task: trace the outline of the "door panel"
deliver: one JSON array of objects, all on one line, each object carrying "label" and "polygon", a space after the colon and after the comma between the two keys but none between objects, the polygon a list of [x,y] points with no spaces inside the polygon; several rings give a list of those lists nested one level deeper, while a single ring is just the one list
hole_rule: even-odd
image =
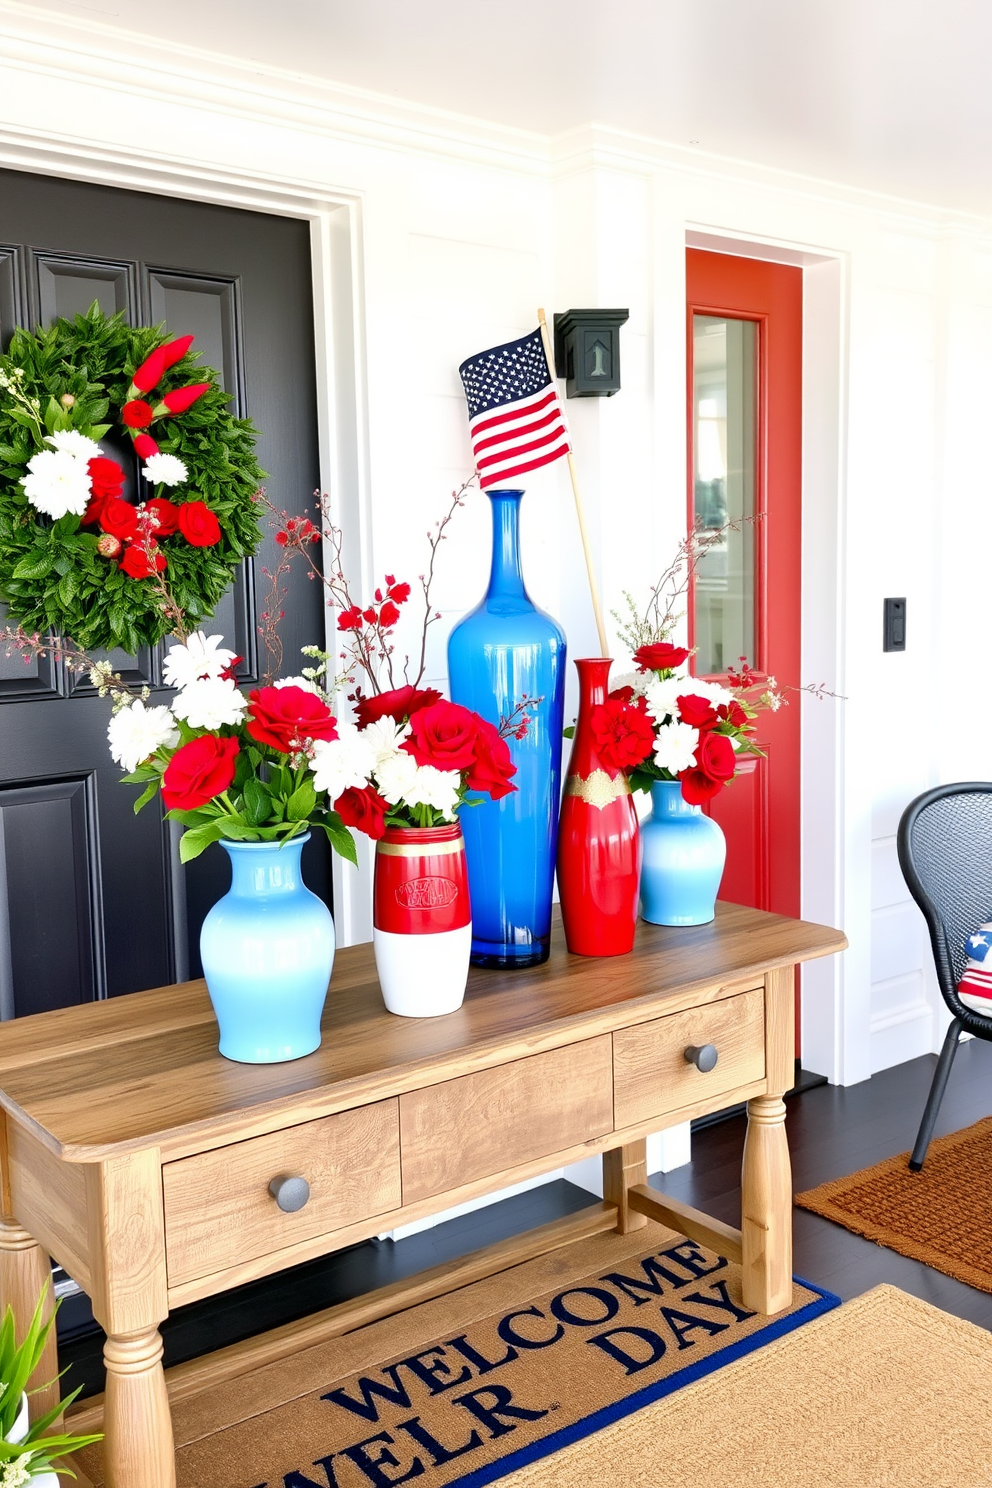
[{"label": "door panel", "polygon": [[[235,412],[252,416],[259,432],[258,456],[277,507],[300,512],[319,485],[309,224],[302,221],[18,172],[0,171],[0,338],[5,346],[14,328],[84,311],[95,299],[108,314],[123,309],[132,324],[164,322],[171,336],[194,333],[203,363],[219,372]],[[107,749],[108,702],[97,697],[86,678],[46,659],[31,663],[0,656],[0,827],[0,1017],[127,992],[199,974],[198,935],[203,916],[230,882],[226,855],[215,845],[183,870],[176,865],[172,832],[155,802],[134,818],[134,790],[122,786]],[[221,632],[243,659],[238,680],[250,686],[265,668],[257,642],[257,597],[279,551],[268,534],[255,563],[246,563],[206,629]],[[287,667],[293,667],[301,645],[323,642],[323,596],[301,573],[291,577],[282,630]],[[169,700],[160,678],[166,643],[131,657],[110,653],[127,680],[150,685],[155,703]],[[309,885],[330,903],[330,864],[327,843],[312,841],[303,852]],[[129,444],[108,438],[125,469],[132,500],[141,478]]]}]

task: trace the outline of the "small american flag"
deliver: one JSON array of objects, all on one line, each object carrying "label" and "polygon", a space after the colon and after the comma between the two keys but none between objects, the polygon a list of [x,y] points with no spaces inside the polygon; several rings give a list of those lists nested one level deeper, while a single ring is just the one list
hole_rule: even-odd
[{"label": "small american flag", "polygon": [[464,361],[459,368],[467,400],[473,451],[482,489],[513,479],[568,454],[570,448],[567,426],[545,354],[540,329],[522,339],[486,350]]}]

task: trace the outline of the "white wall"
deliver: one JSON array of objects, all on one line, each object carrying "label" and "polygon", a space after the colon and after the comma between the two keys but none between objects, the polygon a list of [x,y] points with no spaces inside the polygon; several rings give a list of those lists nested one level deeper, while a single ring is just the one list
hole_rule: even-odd
[{"label": "white wall", "polygon": [[[626,587],[640,591],[671,553],[684,513],[684,246],[691,239],[804,264],[807,276],[804,677],[844,693],[846,702],[805,703],[804,913],[844,926],[852,946],[846,956],[806,971],[806,1062],[844,1083],[937,1046],[943,1023],[921,926],[895,867],[894,833],[901,808],[920,790],[941,779],[988,776],[984,563],[991,525],[985,423],[992,392],[992,224],[592,128],[552,140],[394,104],[374,108],[368,99],[182,49],[159,50],[106,29],[46,18],[0,3],[0,161],[12,165],[309,216],[314,220],[325,471],[348,527],[353,567],[365,575],[418,572],[423,534],[471,463],[457,364],[464,356],[534,327],[536,306],[627,305],[621,395],[569,405],[608,609]],[[525,507],[525,563],[534,597],[566,623],[573,656],[596,649],[564,470],[535,473]],[[446,547],[437,597],[444,619],[432,632],[431,677],[441,676],[447,628],[483,592],[488,546],[484,500],[473,498]],[[907,595],[909,646],[904,656],[881,654],[882,597]],[[362,879],[338,885],[345,938],[363,938],[369,928]]]}]

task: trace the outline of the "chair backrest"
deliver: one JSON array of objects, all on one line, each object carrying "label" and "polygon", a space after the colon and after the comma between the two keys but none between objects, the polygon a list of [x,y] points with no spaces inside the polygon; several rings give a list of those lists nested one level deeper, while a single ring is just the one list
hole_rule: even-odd
[{"label": "chair backrest", "polygon": [[955,992],[967,959],[964,942],[982,923],[992,920],[992,782],[968,782],[939,786],[920,795],[904,811],[898,829],[898,858],[908,888],[927,919],[940,989],[946,1003],[969,1031],[992,1041],[992,1020],[964,1006]]}]

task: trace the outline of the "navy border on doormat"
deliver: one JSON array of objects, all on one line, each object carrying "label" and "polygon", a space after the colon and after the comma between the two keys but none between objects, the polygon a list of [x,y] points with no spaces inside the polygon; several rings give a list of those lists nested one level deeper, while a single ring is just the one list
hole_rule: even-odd
[{"label": "navy border on doormat", "polygon": [[793,1280],[816,1295],[816,1300],[737,1341],[632,1394],[605,1406],[576,1422],[452,1481],[448,1488],[481,1488],[518,1469],[590,1436],[607,1426],[746,1355],[840,1305],[840,1297],[797,1276]]}]

